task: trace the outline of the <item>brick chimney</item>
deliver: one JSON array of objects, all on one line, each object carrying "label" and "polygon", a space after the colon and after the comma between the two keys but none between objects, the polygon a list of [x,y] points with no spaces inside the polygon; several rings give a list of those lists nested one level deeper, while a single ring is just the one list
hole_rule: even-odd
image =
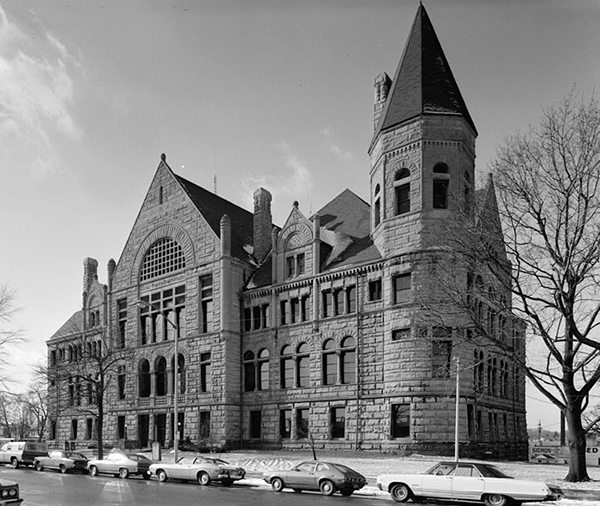
[{"label": "brick chimney", "polygon": [[258,262],[262,262],[271,246],[271,231],[273,227],[272,223],[271,204],[272,196],[265,188],[258,188],[254,193],[253,239],[254,255]]},{"label": "brick chimney", "polygon": [[374,83],[374,130],[376,130],[377,126],[385,105],[392,82],[391,78],[384,72],[376,77]]}]

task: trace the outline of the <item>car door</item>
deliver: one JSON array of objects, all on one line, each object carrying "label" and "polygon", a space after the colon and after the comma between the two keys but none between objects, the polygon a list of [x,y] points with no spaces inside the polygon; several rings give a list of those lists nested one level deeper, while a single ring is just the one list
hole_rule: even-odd
[{"label": "car door", "polygon": [[195,476],[192,476],[193,472],[192,468],[195,461],[200,460],[193,457],[183,457],[178,460],[178,464],[175,466],[173,466],[177,475],[175,478],[182,479],[190,480],[195,478]]},{"label": "car door", "polygon": [[295,468],[288,472],[287,477],[287,485],[292,488],[303,489],[316,489],[315,480],[315,464],[306,462],[295,467]]},{"label": "car door", "polygon": [[459,464],[455,470],[452,482],[452,498],[460,500],[478,500],[481,498],[485,485],[483,476],[479,472],[473,465],[467,464]]},{"label": "car door", "polygon": [[435,467],[430,474],[423,475],[422,482],[422,496],[436,498],[452,498],[452,486],[453,474],[455,466],[453,463],[444,463]]},{"label": "car door", "polygon": [[51,452],[48,454],[48,458],[47,462],[46,467],[53,468],[57,468],[59,465],[58,459],[59,459],[61,455],[60,452]]}]

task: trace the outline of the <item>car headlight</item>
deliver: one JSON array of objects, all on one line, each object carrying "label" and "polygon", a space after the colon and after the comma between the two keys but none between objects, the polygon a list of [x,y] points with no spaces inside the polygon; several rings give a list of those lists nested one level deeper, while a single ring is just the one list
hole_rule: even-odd
[{"label": "car headlight", "polygon": [[15,488],[9,490],[9,495],[12,497],[16,497],[18,494],[17,489],[13,489]]},{"label": "car headlight", "polygon": [[3,498],[8,497],[9,491],[7,489],[3,489],[1,493],[1,495]]}]

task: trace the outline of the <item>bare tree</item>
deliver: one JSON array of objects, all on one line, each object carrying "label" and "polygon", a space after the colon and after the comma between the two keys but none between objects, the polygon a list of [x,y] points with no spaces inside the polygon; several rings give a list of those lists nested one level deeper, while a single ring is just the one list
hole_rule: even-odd
[{"label": "bare tree", "polygon": [[[11,322],[17,310],[15,306],[15,292],[9,288],[6,284],[0,284],[0,371],[6,371],[8,365],[7,358],[7,354],[10,347],[21,342],[22,338],[19,331],[11,326]],[[0,389],[6,389],[9,379],[0,372]]]},{"label": "bare tree", "polygon": [[118,377],[120,367],[125,367],[131,357],[131,351],[117,346],[111,346],[104,326],[96,326],[86,331],[74,323],[68,331],[70,335],[65,349],[65,356],[61,359],[57,357],[56,362],[51,361],[49,366],[41,371],[49,379],[52,393],[49,401],[55,414],[70,415],[85,415],[96,421],[94,429],[98,451],[98,458],[103,458],[104,440],[104,423],[109,392]]},{"label": "bare tree", "polygon": [[28,411],[31,422],[32,428],[37,434],[38,441],[42,441],[46,435],[48,422],[47,383],[45,375],[38,375],[30,384],[28,390],[22,397]]},{"label": "bare tree", "polygon": [[[590,393],[600,378],[600,162],[600,107],[595,98],[586,100],[571,93],[556,106],[545,111],[538,126],[530,128],[526,134],[511,137],[499,148],[493,166],[493,182],[496,186],[501,224],[483,213],[475,220],[463,219],[464,233],[451,233],[451,248],[456,254],[454,277],[446,273],[446,287],[463,287],[453,291],[453,303],[468,310],[474,334],[499,350],[516,363],[537,389],[562,411],[566,419],[570,457],[567,481],[589,481],[585,460],[586,430],[598,420],[593,415],[584,426],[583,415],[589,405]],[[528,360],[520,353],[514,339],[506,339],[506,332],[494,332],[489,323],[501,317],[510,322],[512,313],[518,317],[511,322],[517,331],[514,335],[528,339]],[[478,287],[477,278],[486,281]]]}]

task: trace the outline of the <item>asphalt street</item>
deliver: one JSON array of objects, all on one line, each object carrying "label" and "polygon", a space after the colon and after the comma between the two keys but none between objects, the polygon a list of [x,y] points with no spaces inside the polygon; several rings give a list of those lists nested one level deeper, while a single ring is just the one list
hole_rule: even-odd
[{"label": "asphalt street", "polygon": [[152,506],[175,505],[180,506],[204,504],[211,505],[249,505],[274,506],[284,504],[288,506],[304,506],[308,505],[335,506],[349,503],[358,506],[394,504],[390,499],[385,500],[358,496],[347,498],[338,495],[326,497],[316,493],[306,493],[296,494],[291,491],[287,492],[277,493],[267,488],[236,484],[228,488],[215,483],[205,488],[195,483],[168,482],[161,483],[154,479],[147,481],[135,476],[125,480],[108,476],[93,477],[79,474],[62,474],[52,471],[39,472],[32,469],[15,469],[0,466],[0,477],[19,483],[23,506],[74,506],[91,505],[114,506],[119,505]]}]

